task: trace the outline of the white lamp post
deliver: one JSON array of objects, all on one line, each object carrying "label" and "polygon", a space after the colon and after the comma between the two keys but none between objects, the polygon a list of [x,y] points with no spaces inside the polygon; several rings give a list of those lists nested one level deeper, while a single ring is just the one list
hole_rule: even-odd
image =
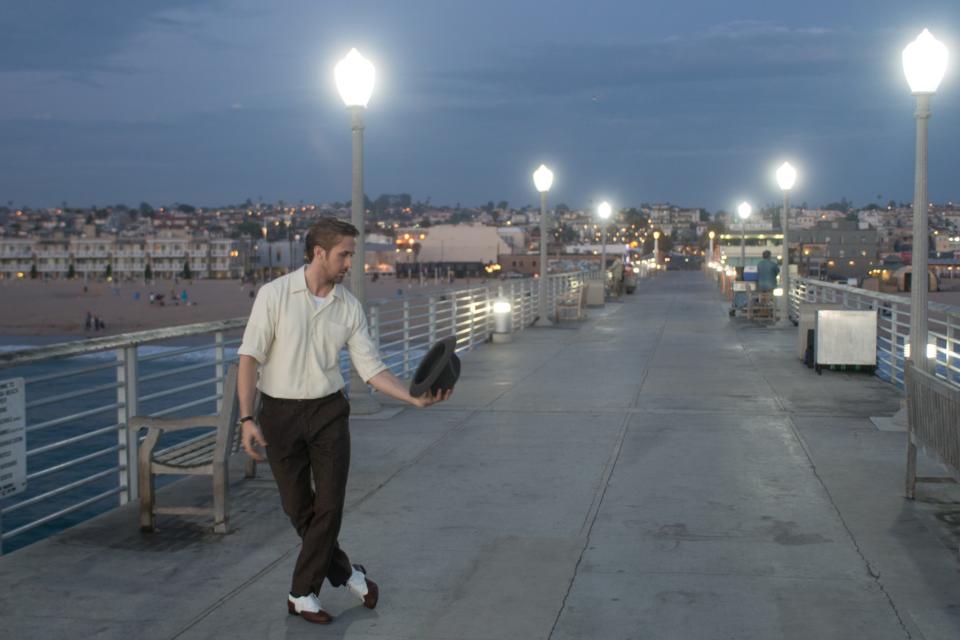
[{"label": "white lamp post", "polygon": [[659,270],[659,240],[661,233],[658,229],[653,232],[654,242],[654,250],[655,270]]},{"label": "white lamp post", "polygon": [[547,194],[552,186],[554,177],[552,171],[543,164],[533,173],[534,184],[540,195],[540,253],[539,314],[536,326],[543,327],[552,326],[548,313],[547,297],[548,293],[548,275],[547,238]]},{"label": "white lamp post", "polygon": [[788,162],[784,162],[776,171],[777,182],[783,194],[783,207],[781,217],[781,224],[783,237],[782,244],[783,257],[781,279],[781,286],[783,293],[781,297],[781,311],[780,326],[786,326],[790,325],[789,312],[790,284],[789,253],[789,225],[788,220],[790,208],[789,201],[789,192],[794,187],[797,176],[797,170]]},{"label": "white lamp post", "polygon": [[[351,222],[358,230],[354,260],[350,275],[350,288],[366,312],[365,279],[365,244],[364,215],[365,201],[363,183],[363,113],[372,94],[375,77],[374,65],[367,60],[354,48],[336,66],[334,70],[337,89],[352,117],[352,156],[353,160],[352,179]],[[353,368],[351,375],[350,390],[351,410],[357,414],[376,413],[381,407],[370,395],[365,384]]]},{"label": "white lamp post", "polygon": [[603,287],[605,293],[606,291],[606,249],[607,221],[610,217],[612,213],[612,207],[608,202],[604,201],[598,205],[598,215],[601,220],[602,236],[602,249],[601,270],[603,281]]},{"label": "white lamp post", "polygon": [[902,59],[905,74],[913,95],[917,97],[916,122],[916,147],[911,290],[911,329],[910,342],[915,366],[924,371],[929,367],[925,357],[928,335],[927,322],[928,310],[927,306],[928,290],[927,157],[928,123],[931,116],[930,103],[945,73],[948,57],[948,50],[925,29],[917,38],[903,50]]},{"label": "white lamp post", "polygon": [[710,230],[708,234],[709,241],[708,266],[712,266],[713,261],[714,249],[714,239],[716,234],[714,230]]},{"label": "white lamp post", "polygon": [[[740,218],[741,224],[741,266],[744,273],[745,273],[745,222],[747,218],[749,218],[752,212],[752,206],[747,202],[742,202],[738,207],[738,214]],[[744,275],[742,279],[746,279]]]}]

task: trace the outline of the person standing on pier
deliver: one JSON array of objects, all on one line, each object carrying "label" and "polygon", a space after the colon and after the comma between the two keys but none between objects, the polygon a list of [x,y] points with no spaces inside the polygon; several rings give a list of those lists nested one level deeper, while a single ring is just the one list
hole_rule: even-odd
[{"label": "person standing on pier", "polygon": [[[241,415],[242,447],[253,459],[263,461],[262,447],[277,483],[282,506],[303,542],[295,565],[287,612],[324,625],[332,621],[317,597],[325,577],[335,587],[346,585],[370,610],[377,605],[379,590],[362,565],[352,563],[338,544],[350,458],[349,405],[339,364],[339,352],[347,345],[353,365],[364,381],[382,393],[421,408],[448,399],[452,391],[413,397],[403,383],[386,368],[369,334],[365,314],[358,300],[341,285],[353,261],[358,231],[352,224],[333,218],[323,218],[309,230],[305,237],[306,266],[266,284],[258,291],[239,351],[238,395]],[[257,386],[262,398],[259,415],[253,413]]]}]

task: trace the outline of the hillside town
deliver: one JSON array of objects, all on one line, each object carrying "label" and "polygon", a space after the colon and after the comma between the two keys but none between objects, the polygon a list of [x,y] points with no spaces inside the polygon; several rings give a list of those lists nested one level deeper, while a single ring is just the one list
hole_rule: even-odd
[{"label": "hillside town", "polygon": [[[146,202],[136,206],[28,208],[0,207],[0,279],[65,279],[123,281],[165,279],[267,279],[302,265],[302,235],[317,216],[350,217],[349,203],[313,204],[247,202],[242,204],[208,208],[182,204],[154,208]],[[525,277],[539,274],[540,211],[532,206],[512,207],[505,201],[475,207],[435,206],[399,193],[366,200],[366,272],[373,277],[392,274],[401,277]],[[782,262],[780,208],[772,204],[742,223],[732,213],[666,204],[646,204],[621,209],[608,223],[605,248],[601,226],[593,210],[558,204],[548,211],[550,271],[599,268],[599,256],[604,249],[610,261],[630,255],[649,256],[657,249],[656,261],[665,268],[698,267],[705,263],[738,264],[741,238],[745,239],[747,260],[757,260],[762,248],[773,248]],[[825,280],[864,283],[895,280],[894,273],[910,264],[913,248],[911,204],[891,202],[855,208],[844,199],[821,208],[791,207],[789,226],[791,260],[800,274]],[[930,204],[930,234],[927,245],[931,270],[943,279],[960,275],[960,204]],[[707,241],[711,231],[719,241]]]}]

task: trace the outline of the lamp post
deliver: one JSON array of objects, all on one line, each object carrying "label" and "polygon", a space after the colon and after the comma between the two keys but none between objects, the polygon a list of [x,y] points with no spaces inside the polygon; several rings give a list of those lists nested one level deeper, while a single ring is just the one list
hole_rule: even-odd
[{"label": "lamp post", "polygon": [[268,255],[269,271],[269,275],[263,279],[266,281],[272,280],[272,254],[270,246],[267,240],[268,232],[268,228],[265,224],[261,228],[262,235],[264,240],[264,244],[266,248]]},{"label": "lamp post", "polygon": [[[351,115],[352,123],[352,180],[351,223],[358,229],[354,261],[350,275],[350,288],[366,313],[365,278],[365,234],[364,215],[365,203],[363,183],[363,113],[372,94],[375,77],[374,65],[363,56],[353,47],[334,69],[335,79],[338,91]],[[351,409],[356,413],[363,414],[377,413],[381,406],[369,393],[364,383],[353,366],[351,373],[350,390]]]},{"label": "lamp post", "polygon": [[606,249],[607,221],[610,217],[612,213],[612,207],[608,202],[604,201],[598,205],[598,215],[601,220],[602,236],[602,247],[601,270],[603,281],[603,289],[605,295],[606,289]]},{"label": "lamp post", "polygon": [[708,234],[709,242],[708,265],[713,262],[714,248],[714,239],[716,234],[714,230],[710,230]]},{"label": "lamp post", "polygon": [[654,250],[655,270],[659,270],[659,240],[661,233],[658,229],[653,232],[654,242]]},{"label": "lamp post", "polygon": [[536,188],[540,194],[540,271],[539,294],[539,317],[535,326],[546,327],[553,325],[548,316],[548,263],[547,250],[548,246],[547,239],[547,194],[551,187],[554,179],[553,172],[543,164],[534,172],[533,177]]},{"label": "lamp post", "polygon": [[911,315],[910,350],[914,366],[922,370],[928,369],[927,357],[928,323],[928,251],[927,156],[928,122],[931,116],[930,103],[945,73],[948,56],[947,48],[932,36],[925,28],[918,37],[902,51],[902,60],[905,74],[912,93],[917,98],[916,127],[915,193],[914,199],[911,292]]},{"label": "lamp post", "polygon": [[[742,202],[738,207],[738,213],[741,223],[741,266],[742,272],[745,272],[745,222],[747,218],[749,218],[752,212],[752,206],[747,202]],[[743,275],[742,279],[746,279]]]},{"label": "lamp post", "polygon": [[293,272],[293,237],[291,234],[291,220],[288,218],[285,223],[288,242],[288,272]]},{"label": "lamp post", "polygon": [[797,170],[788,162],[784,162],[776,171],[777,182],[783,194],[783,207],[781,215],[783,262],[781,278],[781,285],[782,293],[780,326],[790,326],[789,311],[790,283],[789,236],[789,225],[788,221],[790,208],[789,201],[789,192],[794,187],[797,176]]}]

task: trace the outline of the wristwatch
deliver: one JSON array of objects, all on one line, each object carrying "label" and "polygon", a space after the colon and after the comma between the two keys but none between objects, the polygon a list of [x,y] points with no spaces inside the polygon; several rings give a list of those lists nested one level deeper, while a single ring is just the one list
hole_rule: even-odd
[{"label": "wristwatch", "polygon": [[238,420],[238,424],[241,425],[245,422],[248,421],[252,421],[256,422],[256,418],[252,415],[248,415],[243,417]]}]

